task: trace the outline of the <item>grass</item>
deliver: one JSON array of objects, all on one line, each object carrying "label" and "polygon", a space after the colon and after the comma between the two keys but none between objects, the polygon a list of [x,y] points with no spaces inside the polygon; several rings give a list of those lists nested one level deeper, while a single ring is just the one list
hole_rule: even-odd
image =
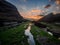
[{"label": "grass", "polygon": [[60,29],[60,25],[55,25],[57,24],[52,23],[40,22],[40,23],[45,25],[49,27],[50,28]]},{"label": "grass", "polygon": [[[30,22],[25,22],[27,23],[22,23],[22,24],[13,28],[9,28],[11,29],[7,28],[3,27],[4,28],[0,28],[1,32],[0,30],[0,42],[1,44],[0,45],[29,45],[27,41],[27,38],[24,34],[24,30],[25,30],[24,26]],[[42,37],[46,37],[44,36],[48,37],[49,41],[56,43],[60,43],[60,40],[58,40],[54,37],[50,35],[46,32],[45,32],[41,29],[37,27],[34,25],[32,25],[31,33],[33,34],[35,41],[36,45],[40,45],[42,44],[38,42],[37,37],[38,35]]]},{"label": "grass", "polygon": [[38,34],[40,37],[47,37],[49,39],[47,41],[55,43],[60,44],[60,40],[59,40],[56,38],[52,36],[46,32],[45,32],[40,28],[39,28],[34,25],[32,27],[31,33],[33,34],[36,44],[36,45],[40,45],[42,44],[38,42],[37,38]]},{"label": "grass", "polygon": [[25,23],[24,23],[19,26],[9,29],[5,29],[5,31],[1,31],[0,34],[0,40],[2,43],[2,45],[15,45],[13,44],[20,45],[28,45],[27,40],[27,38],[24,34],[24,29],[25,31],[24,27]]}]

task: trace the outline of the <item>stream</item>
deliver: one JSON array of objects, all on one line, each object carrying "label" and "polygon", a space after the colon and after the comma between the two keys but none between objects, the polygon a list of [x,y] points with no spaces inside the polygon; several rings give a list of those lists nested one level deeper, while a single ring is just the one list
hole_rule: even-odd
[{"label": "stream", "polygon": [[35,45],[35,42],[33,36],[30,31],[31,29],[31,25],[29,25],[27,29],[25,31],[25,35],[28,36],[28,41],[29,45]]}]

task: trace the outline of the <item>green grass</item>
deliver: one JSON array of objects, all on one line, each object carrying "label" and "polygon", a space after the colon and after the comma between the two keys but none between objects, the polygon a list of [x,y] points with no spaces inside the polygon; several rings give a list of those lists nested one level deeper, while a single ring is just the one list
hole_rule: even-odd
[{"label": "green grass", "polygon": [[52,23],[40,22],[40,23],[45,25],[49,27],[50,28],[60,29],[60,25],[55,25],[57,24]]},{"label": "green grass", "polygon": [[[1,28],[0,29],[1,30],[0,33],[0,42],[2,42],[2,45],[15,45],[13,44],[18,45],[29,45],[27,41],[27,38],[24,34],[24,30],[25,30],[24,26],[30,22],[25,22],[27,23],[22,23],[22,24],[13,28],[9,28],[11,29],[5,27]],[[37,41],[39,40],[36,40],[37,36],[38,35],[42,37],[46,37],[44,36],[48,37],[49,41],[56,43],[60,43],[60,40],[58,40],[54,37],[50,35],[46,32],[45,32],[40,28],[39,28],[34,25],[32,25],[31,33],[33,34],[35,41],[36,45],[40,45],[42,44]]]},{"label": "green grass", "polygon": [[48,37],[48,41],[56,43],[60,43],[60,40],[59,40],[56,38],[52,36],[46,32],[45,32],[40,28],[39,28],[34,25],[32,27],[31,33],[33,34],[36,44],[36,45],[40,45],[42,44],[37,41],[39,40],[36,40],[38,35],[42,37]]},{"label": "green grass", "polygon": [[1,31],[0,34],[0,40],[2,43],[2,45],[15,45],[13,44],[19,45],[23,45],[24,42],[24,45],[28,45],[27,40],[27,38],[24,34],[24,29],[25,31],[24,27],[25,23],[24,23],[19,26],[9,29],[6,28],[5,31]]}]

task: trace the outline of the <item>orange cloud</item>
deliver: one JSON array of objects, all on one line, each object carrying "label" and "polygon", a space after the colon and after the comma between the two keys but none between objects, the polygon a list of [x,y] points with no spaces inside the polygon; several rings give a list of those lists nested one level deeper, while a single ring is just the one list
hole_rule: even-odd
[{"label": "orange cloud", "polygon": [[34,9],[32,10],[30,11],[32,12],[42,12],[42,10]]},{"label": "orange cloud", "polygon": [[38,9],[34,9],[26,12],[21,12],[20,11],[21,15],[25,16],[26,15],[39,15],[43,13],[44,11]]},{"label": "orange cloud", "polygon": [[[56,2],[56,4],[60,5],[58,4],[60,4],[60,0],[54,0]],[[48,0],[51,2],[52,1],[54,1],[52,0]]]},{"label": "orange cloud", "polygon": [[60,5],[60,0],[56,0],[56,4]]},{"label": "orange cloud", "polygon": [[25,19],[30,19],[36,21],[37,21],[43,17],[44,16],[40,16],[38,15],[34,16],[28,15],[30,16],[24,16]]},{"label": "orange cloud", "polygon": [[36,21],[40,19],[41,17],[42,19],[42,16],[38,16],[43,12],[42,10],[35,9],[25,12],[20,12],[22,16],[26,19],[31,19]]},{"label": "orange cloud", "polygon": [[28,11],[28,14],[31,15],[38,15],[42,14],[43,11],[38,9],[35,9]]}]

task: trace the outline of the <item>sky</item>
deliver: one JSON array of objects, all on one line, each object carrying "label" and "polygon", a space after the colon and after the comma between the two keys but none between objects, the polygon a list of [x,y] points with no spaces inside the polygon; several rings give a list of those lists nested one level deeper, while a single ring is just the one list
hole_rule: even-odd
[{"label": "sky", "polygon": [[[50,0],[6,0],[16,6],[20,14],[24,16],[29,15],[35,16],[36,15],[45,15],[52,12],[56,13],[60,11],[58,6],[56,5],[59,5],[60,2],[58,1],[56,1],[52,0],[54,1]],[[48,8],[43,8],[47,5],[49,4],[52,5]]]}]

